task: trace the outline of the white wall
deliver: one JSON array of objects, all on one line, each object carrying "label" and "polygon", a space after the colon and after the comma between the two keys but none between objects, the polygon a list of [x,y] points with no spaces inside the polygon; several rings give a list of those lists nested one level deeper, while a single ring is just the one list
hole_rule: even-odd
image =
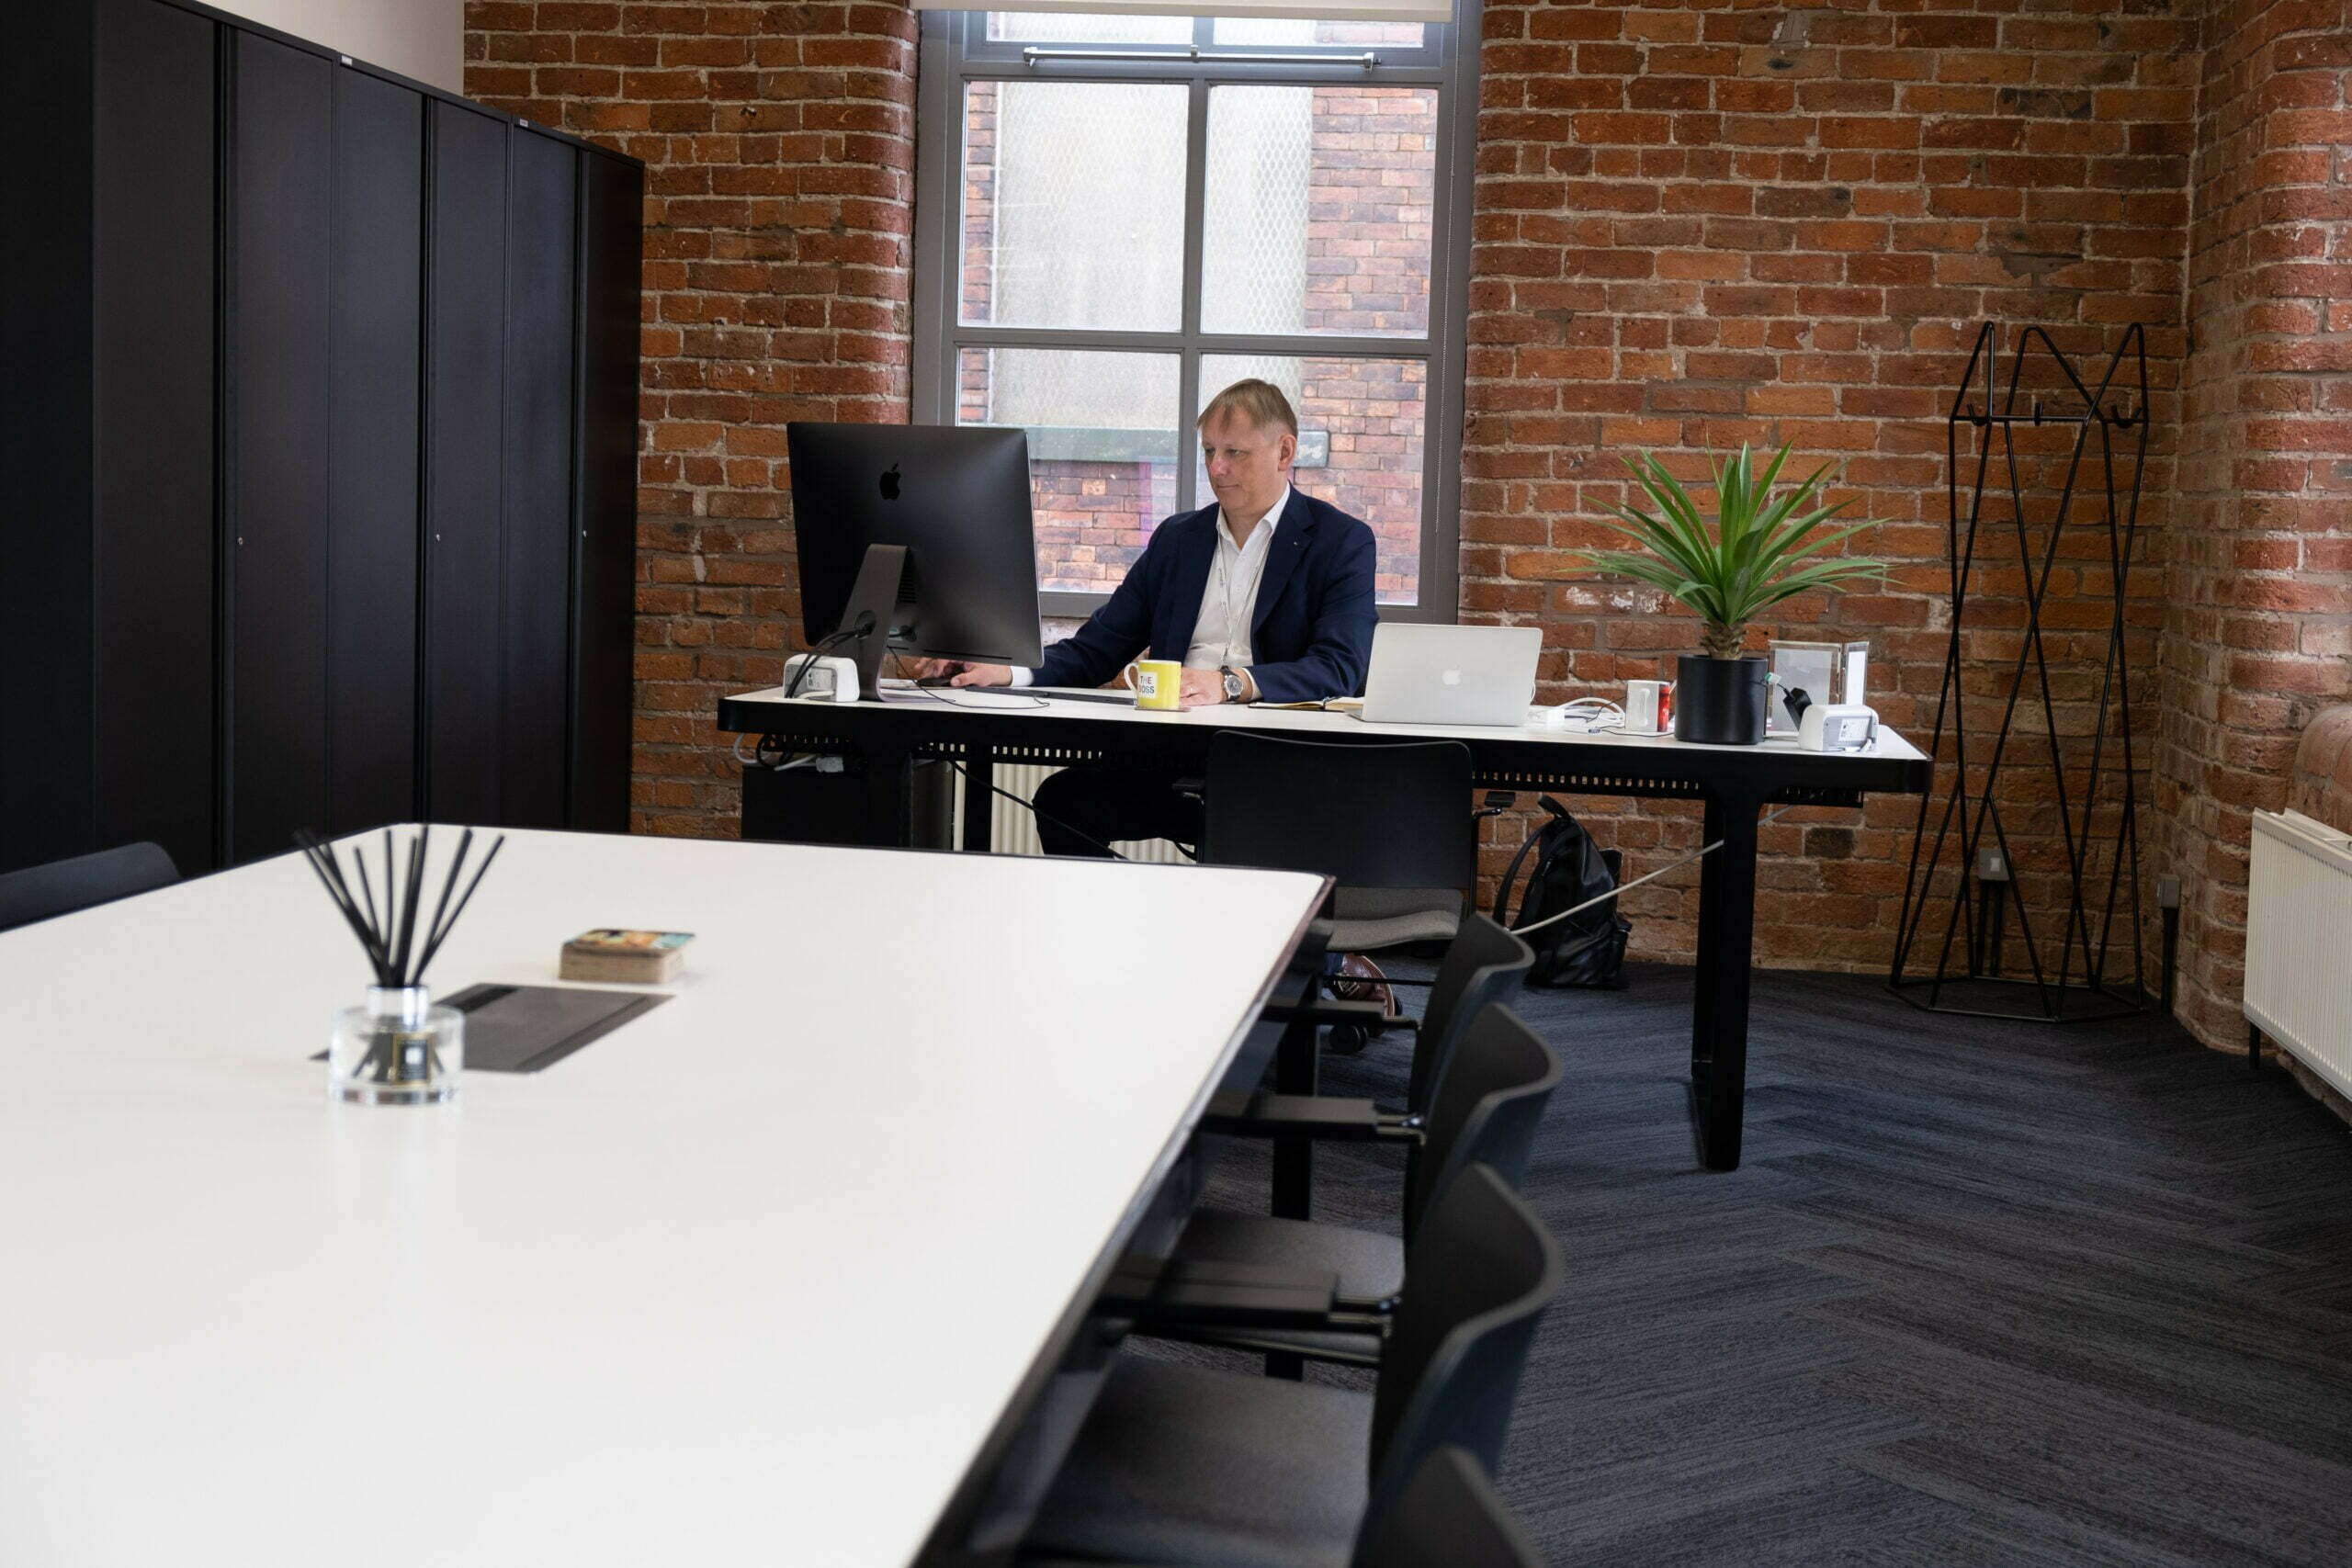
[{"label": "white wall", "polygon": [[209,0],[220,8],[316,42],[357,59],[455,93],[462,93],[463,0]]}]

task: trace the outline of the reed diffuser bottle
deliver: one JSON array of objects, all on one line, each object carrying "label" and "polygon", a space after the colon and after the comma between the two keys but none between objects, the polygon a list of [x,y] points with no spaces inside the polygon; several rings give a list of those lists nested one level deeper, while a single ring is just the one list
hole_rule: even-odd
[{"label": "reed diffuser bottle", "polygon": [[353,849],[356,890],[335,850],[305,834],[300,840],[304,855],[359,941],[377,978],[361,1006],[342,1009],[334,1017],[327,1053],[330,1098],[367,1104],[428,1104],[456,1096],[464,1065],[464,1014],[433,1003],[423,976],[504,841],[495,841],[458,896],[473,837],[469,829],[460,839],[430,918],[421,921],[431,830],[424,827],[410,840],[404,875],[396,878],[393,836],[388,829],[383,835],[381,865],[383,892],[380,908],[364,848]]},{"label": "reed diffuser bottle", "polygon": [[328,1051],[330,1096],[347,1101],[374,1104],[424,1104],[455,1098],[463,1068],[463,1014],[451,1008],[432,1004],[428,987],[370,987],[364,1005],[341,1009],[334,1016]]}]

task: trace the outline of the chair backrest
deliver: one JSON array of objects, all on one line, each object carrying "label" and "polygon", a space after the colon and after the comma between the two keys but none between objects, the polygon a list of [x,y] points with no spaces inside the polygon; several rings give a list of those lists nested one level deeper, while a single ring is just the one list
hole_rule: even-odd
[{"label": "chair backrest", "polygon": [[1525,942],[1482,913],[1465,915],[1442,957],[1428,997],[1410,1069],[1407,1110],[1424,1112],[1467,1023],[1492,1003],[1511,999],[1534,961],[1534,952]]},{"label": "chair backrest", "polygon": [[0,931],[122,898],[177,882],[178,874],[167,852],[155,843],[143,841],[0,874]]},{"label": "chair backrest", "polygon": [[1491,1168],[1473,1164],[1449,1183],[1431,1206],[1406,1256],[1406,1284],[1375,1386],[1371,1450],[1371,1518],[1385,1518],[1430,1453],[1449,1444],[1466,1448],[1490,1472],[1497,1470],[1524,1361],[1537,1320],[1559,1290],[1564,1271],[1560,1248],[1526,1205]]},{"label": "chair backrest", "polygon": [[1467,747],[1453,741],[1373,744],[1309,742],[1227,729],[1212,738],[1208,754],[1201,863],[1312,872],[1331,876],[1342,889],[1444,889],[1466,898],[1476,872],[1476,827],[1471,809],[1471,757]]},{"label": "chair backrest", "polygon": [[1395,1507],[1384,1519],[1366,1519],[1351,1559],[1351,1568],[1426,1568],[1442,1562],[1448,1568],[1542,1568],[1542,1559],[1521,1531],[1473,1456],[1458,1447],[1446,1447],[1431,1454],[1416,1472]]},{"label": "chair backrest", "polygon": [[1489,1167],[1516,1190],[1521,1187],[1534,1133],[1564,1071],[1559,1058],[1509,1007],[1497,1002],[1483,1009],[1465,1027],[1460,1043],[1435,1089],[1422,1144],[1413,1150],[1408,1169],[1403,1213],[1405,1241],[1409,1245],[1429,1202],[1463,1169],[1475,1163]]}]

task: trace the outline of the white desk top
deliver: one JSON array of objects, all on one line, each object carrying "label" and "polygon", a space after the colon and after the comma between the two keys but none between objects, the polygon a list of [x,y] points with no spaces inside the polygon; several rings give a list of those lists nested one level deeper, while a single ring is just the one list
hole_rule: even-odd
[{"label": "white desk top", "polygon": [[1318,897],[1319,879],[1294,874],[516,832],[434,968],[439,990],[484,980],[550,984],[560,942],[604,923],[695,931],[674,998],[537,1076],[469,1074],[455,1105],[418,1109],[331,1105],[319,1062],[329,1015],[367,984],[356,943],[291,855],[0,936],[0,1564],[312,1566],[898,1565],[910,1561],[1097,1256],[1206,1095]]},{"label": "white desk top", "polygon": [[[1726,746],[1679,741],[1672,736],[1625,735],[1605,730],[1591,733],[1532,725],[1515,727],[1367,724],[1350,713],[1225,705],[1176,711],[1145,711],[1127,704],[1079,699],[1056,701],[1054,689],[898,688],[885,690],[885,705],[910,708],[951,706],[996,714],[1044,713],[1130,724],[1252,729],[1307,735],[1339,733],[1392,738],[1396,739],[1454,739],[1471,742],[1500,740],[1567,743],[1653,750],[1700,751],[1742,756],[1787,755],[1828,761],[1926,761],[1926,755],[1891,728],[1881,726],[1874,747],[1862,752],[1801,752],[1792,737],[1773,737],[1756,746]],[[786,698],[780,687],[737,694],[735,701],[823,709],[833,705],[829,699]]]}]

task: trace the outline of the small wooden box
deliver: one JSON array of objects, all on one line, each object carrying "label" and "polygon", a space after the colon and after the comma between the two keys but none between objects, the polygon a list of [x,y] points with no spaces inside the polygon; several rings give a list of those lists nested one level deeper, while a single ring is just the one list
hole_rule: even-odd
[{"label": "small wooden box", "polygon": [[567,981],[658,984],[671,980],[683,967],[683,950],[693,933],[601,928],[582,933],[563,945],[559,976]]}]

